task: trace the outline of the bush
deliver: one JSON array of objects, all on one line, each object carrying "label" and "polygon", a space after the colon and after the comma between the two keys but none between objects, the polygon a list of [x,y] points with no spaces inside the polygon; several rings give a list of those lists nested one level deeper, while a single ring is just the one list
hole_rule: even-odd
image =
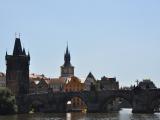
[{"label": "bush", "polygon": [[5,88],[0,88],[0,114],[2,115],[11,114],[15,113],[17,109],[15,97],[11,92],[9,89]]}]

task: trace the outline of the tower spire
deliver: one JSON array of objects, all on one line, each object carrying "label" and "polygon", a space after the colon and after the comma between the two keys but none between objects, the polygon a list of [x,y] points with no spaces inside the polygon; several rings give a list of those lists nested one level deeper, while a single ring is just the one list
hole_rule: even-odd
[{"label": "tower spire", "polygon": [[62,67],[61,65],[61,77],[69,77],[74,76],[74,66],[72,66],[70,61],[71,59],[71,58],[68,46],[68,41],[67,43],[66,50],[64,56],[64,63]]},{"label": "tower spire", "polygon": [[68,48],[68,40],[67,42],[66,53],[66,54],[70,54]]},{"label": "tower spire", "polygon": [[20,38],[15,38],[15,42],[14,46],[13,55],[22,55],[22,48]]},{"label": "tower spire", "polygon": [[66,52],[64,56],[64,62],[65,60],[64,66],[70,66],[71,65],[70,62],[71,57],[70,59],[70,53],[68,49],[68,41],[67,43]]}]

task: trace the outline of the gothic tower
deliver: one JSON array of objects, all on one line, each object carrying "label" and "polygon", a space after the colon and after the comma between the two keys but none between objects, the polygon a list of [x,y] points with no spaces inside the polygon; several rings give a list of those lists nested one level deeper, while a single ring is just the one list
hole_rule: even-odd
[{"label": "gothic tower", "polygon": [[64,64],[65,65],[61,66],[61,77],[70,77],[74,76],[74,66],[71,65],[70,60],[71,60],[70,53],[68,49],[68,45],[67,44],[66,53],[64,55]]},{"label": "gothic tower", "polygon": [[11,90],[13,94],[17,96],[20,95],[29,93],[29,71],[30,57],[29,52],[27,56],[24,47],[22,51],[22,48],[20,38],[16,38],[15,41],[14,49],[13,51],[13,55],[8,55],[6,51],[6,55],[5,57],[6,61],[6,86]]}]

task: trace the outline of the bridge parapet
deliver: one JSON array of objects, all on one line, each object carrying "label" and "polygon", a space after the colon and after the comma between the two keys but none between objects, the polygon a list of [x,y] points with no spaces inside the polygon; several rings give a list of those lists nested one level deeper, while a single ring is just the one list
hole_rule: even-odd
[{"label": "bridge parapet", "polygon": [[[100,112],[101,110],[101,105],[103,105],[107,100],[117,98],[123,98],[129,102],[132,106],[133,108],[133,112],[149,112],[153,111],[154,106],[156,106],[156,100],[160,102],[160,89],[149,89],[145,90],[141,89],[135,90],[112,90],[89,92],[90,91],[72,92],[68,92],[48,93],[36,93],[19,96],[17,98],[17,103],[21,112],[26,112],[31,104],[37,103],[44,107],[42,111],[61,112],[65,112],[65,106],[66,102],[70,100],[74,97],[78,97],[82,99],[86,104],[88,108],[88,111],[93,112]],[[151,104],[152,102],[152,106]]]}]

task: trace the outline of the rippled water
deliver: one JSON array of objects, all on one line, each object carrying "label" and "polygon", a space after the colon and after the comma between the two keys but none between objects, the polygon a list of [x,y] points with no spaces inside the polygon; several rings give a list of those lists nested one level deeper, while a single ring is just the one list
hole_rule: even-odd
[{"label": "rippled water", "polygon": [[152,114],[132,114],[130,109],[124,109],[117,113],[86,113],[88,114],[82,113],[68,113],[64,114],[60,113],[59,114],[51,113],[44,114],[46,113],[40,114],[22,114],[18,115],[4,116],[0,116],[0,120],[160,120],[160,113]]}]

